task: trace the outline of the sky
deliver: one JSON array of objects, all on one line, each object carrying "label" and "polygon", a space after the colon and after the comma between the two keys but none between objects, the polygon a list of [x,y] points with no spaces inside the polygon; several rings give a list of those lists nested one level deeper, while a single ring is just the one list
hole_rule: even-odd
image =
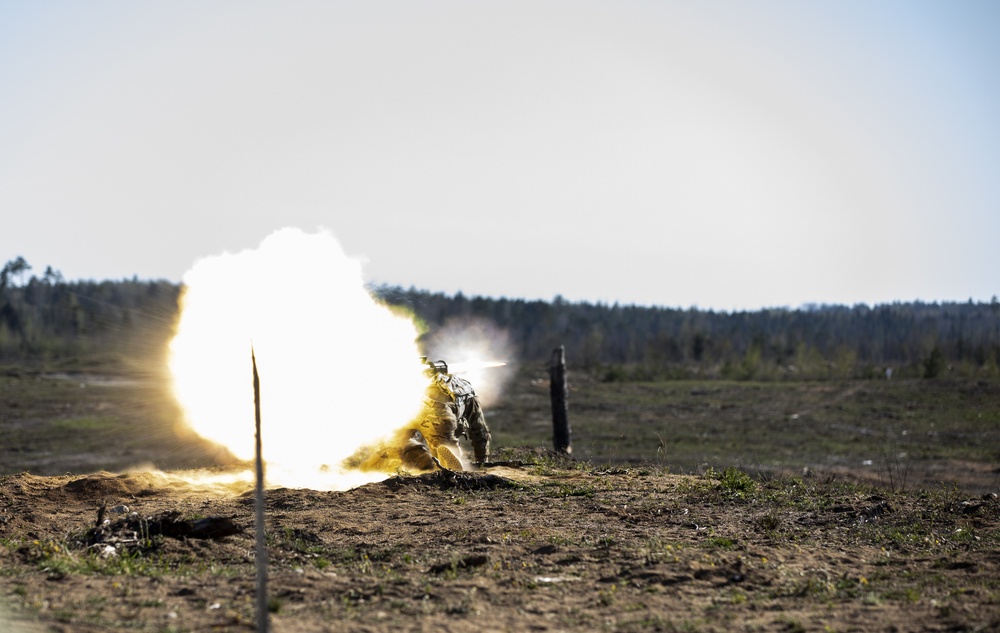
[{"label": "sky", "polygon": [[250,249],[281,227],[331,231],[347,253],[362,260],[365,280],[443,292],[498,297],[727,309],[904,301],[987,301],[1000,292],[1000,8],[995,0],[664,1],[289,1],[0,1],[0,260],[23,256],[38,275],[49,265],[69,279],[166,279],[178,282],[199,258]]}]

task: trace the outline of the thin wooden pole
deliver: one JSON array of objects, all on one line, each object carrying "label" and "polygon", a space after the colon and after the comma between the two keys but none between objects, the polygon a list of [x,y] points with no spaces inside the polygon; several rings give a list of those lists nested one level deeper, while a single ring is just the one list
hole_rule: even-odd
[{"label": "thin wooden pole", "polygon": [[566,454],[571,454],[571,432],[568,417],[568,390],[566,378],[565,350],[563,345],[553,351],[550,367],[550,391],[552,407],[553,427],[553,443],[555,451]]},{"label": "thin wooden pole", "polygon": [[260,401],[260,391],[259,380],[254,351],[252,346],[253,385],[254,391],[255,419],[255,448],[256,494],[255,521],[256,536],[257,608],[258,632],[263,633],[268,633],[269,627],[269,609],[267,591],[267,556],[264,515],[264,470],[262,454]]}]

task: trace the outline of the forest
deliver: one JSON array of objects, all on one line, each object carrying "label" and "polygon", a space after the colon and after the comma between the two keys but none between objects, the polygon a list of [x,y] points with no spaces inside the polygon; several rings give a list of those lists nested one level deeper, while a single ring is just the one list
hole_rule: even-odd
[{"label": "forest", "polygon": [[[380,284],[369,288],[375,299],[413,315],[425,337],[450,324],[484,321],[506,334],[518,362],[546,363],[555,347],[565,346],[568,365],[608,382],[678,379],[782,380],[958,376],[997,379],[1000,353],[1000,304],[995,295],[990,302],[905,302],[877,305],[824,305],[727,312],[701,309],[571,302],[558,296],[548,301],[445,294]],[[113,362],[147,356],[140,352],[162,348],[173,333],[182,286],[165,280],[67,281],[49,266],[38,276],[21,256],[7,262],[0,273],[0,364],[37,362],[67,365],[84,356]]]}]

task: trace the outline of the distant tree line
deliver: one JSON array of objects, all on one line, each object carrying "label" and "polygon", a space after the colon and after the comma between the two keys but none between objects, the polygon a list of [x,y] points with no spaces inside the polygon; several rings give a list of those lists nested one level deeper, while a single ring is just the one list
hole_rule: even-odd
[{"label": "distant tree line", "polygon": [[41,276],[26,276],[33,269],[21,256],[6,264],[0,272],[0,361],[6,362],[95,360],[120,361],[139,352],[162,349],[171,338],[176,319],[179,285],[166,281],[141,281],[137,279],[116,281],[65,281],[61,273],[48,266]]},{"label": "distant tree line", "polygon": [[545,363],[556,346],[565,344],[569,364],[609,380],[717,377],[736,379],[765,379],[881,377],[888,375],[934,377],[949,371],[996,377],[1000,345],[1000,302],[932,303],[913,302],[870,306],[817,305],[799,309],[771,309],[731,312],[612,304],[570,303],[557,296],[553,301],[455,296],[390,286],[378,286],[373,292],[387,303],[411,310],[431,331],[455,319],[485,319],[508,332],[521,360]]},{"label": "distant tree line", "polygon": [[[429,336],[455,322],[483,320],[506,332],[519,361],[546,364],[555,346],[564,345],[571,370],[590,372],[602,380],[643,380],[678,378],[720,378],[753,380],[847,378],[885,378],[889,369],[896,376],[934,377],[951,373],[996,378],[1000,346],[1000,302],[930,303],[912,302],[870,306],[819,305],[802,308],[730,312],[596,303],[574,303],[557,297],[552,301],[473,297],[382,285],[370,289],[375,298],[412,314]],[[0,362],[49,361],[102,356],[123,358],[165,348],[175,327],[180,286],[168,281],[67,281],[49,266],[39,277],[20,256],[0,269]]]}]

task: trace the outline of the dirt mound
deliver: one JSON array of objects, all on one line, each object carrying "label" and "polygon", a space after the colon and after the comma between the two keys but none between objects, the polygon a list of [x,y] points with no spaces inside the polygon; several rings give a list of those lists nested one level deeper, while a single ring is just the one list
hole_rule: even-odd
[{"label": "dirt mound", "polygon": [[106,472],[100,472],[69,481],[63,486],[63,490],[74,497],[81,499],[100,499],[130,495],[148,496],[154,494],[165,485],[163,479],[152,473],[128,473],[118,475]]},{"label": "dirt mound", "polygon": [[447,470],[439,470],[417,476],[399,476],[390,478],[378,484],[395,491],[405,487],[428,487],[443,490],[450,490],[454,489],[470,491],[495,490],[518,488],[523,485],[504,477],[495,474],[468,472],[459,472]]}]

